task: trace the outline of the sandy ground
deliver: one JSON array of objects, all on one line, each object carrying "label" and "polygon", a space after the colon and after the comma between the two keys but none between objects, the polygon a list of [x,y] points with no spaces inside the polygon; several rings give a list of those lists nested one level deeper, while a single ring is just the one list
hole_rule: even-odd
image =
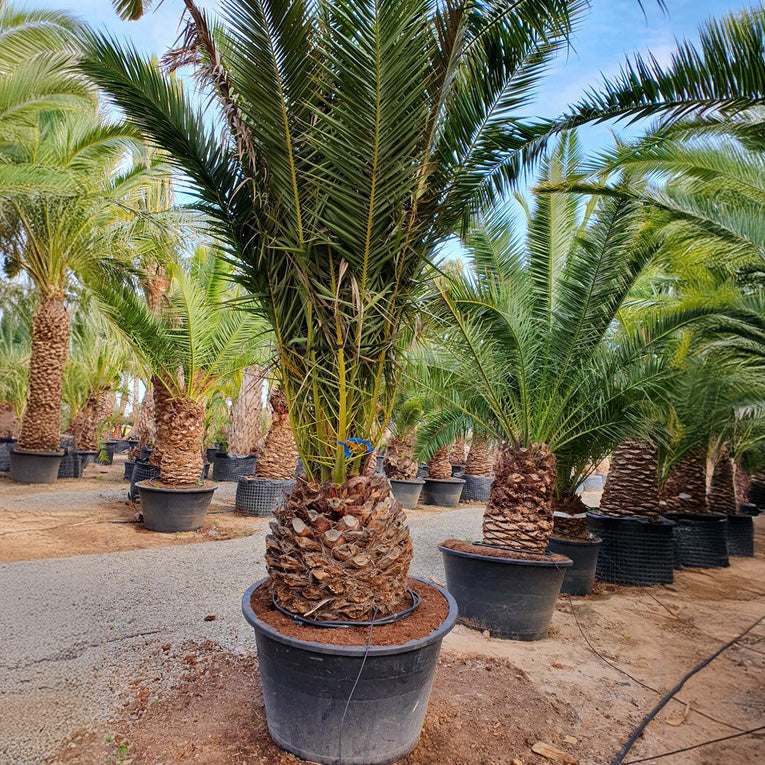
[{"label": "sandy ground", "polygon": [[[240,519],[229,511],[211,516],[247,521],[251,537],[221,541],[206,535],[152,535],[133,524],[102,522],[135,512],[130,507],[117,511],[127,488],[118,465],[101,474],[94,467],[86,478],[43,489],[0,484],[0,550],[6,561],[24,549],[52,559],[0,564],[0,631],[4,637],[0,660],[0,764],[36,763],[152,765],[183,763],[288,765],[300,761],[273,748],[267,737],[259,691],[254,640],[239,614],[238,599],[245,586],[262,574],[263,519]],[[581,765],[606,765],[644,714],[687,670],[765,614],[765,520],[756,519],[758,557],[732,560],[730,569],[677,571],[674,585],[650,588],[602,586],[591,598],[560,598],[547,639],[533,643],[494,640],[459,626],[447,637],[421,744],[401,765],[536,765],[553,762],[534,752],[540,742],[555,746]],[[737,765],[765,761],[765,736],[745,736],[658,760],[651,756],[765,725],[765,622],[694,677],[648,728],[625,760],[688,765]],[[462,508],[448,512],[414,510],[410,517],[416,551],[413,573],[444,579],[436,543],[449,535],[468,539],[480,533],[480,509]],[[233,483],[219,490],[214,512],[233,504]],[[61,558],[76,553],[113,550],[126,552]],[[12,529],[27,548],[7,540]],[[171,544],[171,549],[134,549]],[[89,547],[79,537],[86,530]]]}]

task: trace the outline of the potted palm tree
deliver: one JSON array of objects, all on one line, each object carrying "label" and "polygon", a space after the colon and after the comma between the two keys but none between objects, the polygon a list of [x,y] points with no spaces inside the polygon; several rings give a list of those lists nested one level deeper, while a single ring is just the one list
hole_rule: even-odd
[{"label": "potted palm tree", "polygon": [[251,315],[230,308],[220,301],[225,289],[225,277],[221,270],[208,266],[216,260],[205,249],[196,254],[189,274],[179,266],[169,268],[172,279],[161,307],[153,311],[130,284],[105,285],[99,292],[104,310],[140,361],[151,372],[157,428],[157,434],[153,457],[158,457],[159,477],[137,482],[145,528],[153,531],[172,532],[195,530],[202,524],[216,486],[202,480],[202,455],[206,400],[221,379],[234,374],[251,363],[254,353],[252,341],[257,329]]},{"label": "potted palm tree", "polygon": [[484,503],[488,501],[491,483],[493,479],[494,450],[490,436],[473,429],[464,471],[461,476],[465,482],[460,501],[467,502],[477,502]]},{"label": "potted palm tree", "polygon": [[436,449],[428,460],[428,472],[423,490],[423,503],[426,504],[447,507],[457,507],[465,483],[463,479],[452,477],[452,464],[450,458],[451,444],[447,444]]},{"label": "potted palm tree", "polygon": [[419,466],[414,456],[414,446],[416,430],[422,419],[424,411],[422,402],[419,397],[406,395],[402,392],[397,397],[389,424],[391,435],[387,445],[383,462],[383,471],[390,481],[392,492],[404,509],[411,509],[417,506],[424,481],[417,476]]}]

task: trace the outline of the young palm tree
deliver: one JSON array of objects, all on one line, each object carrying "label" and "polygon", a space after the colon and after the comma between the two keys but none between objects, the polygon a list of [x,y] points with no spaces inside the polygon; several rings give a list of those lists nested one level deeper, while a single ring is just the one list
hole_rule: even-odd
[{"label": "young palm tree", "polygon": [[282,388],[275,386],[269,397],[272,414],[271,425],[267,434],[264,446],[256,464],[255,477],[279,480],[287,480],[293,478],[296,468],[298,455],[290,423],[289,410],[286,397]]},{"label": "young palm tree", "polygon": [[390,423],[391,437],[386,447],[385,456],[383,460],[383,471],[389,478],[399,480],[416,480],[419,466],[414,456],[415,438],[417,427],[421,424],[424,412],[423,402],[417,397],[412,397],[403,392],[398,396],[392,412]]},{"label": "young palm tree", "polygon": [[0,416],[0,438],[16,438],[27,395],[29,358],[31,348],[30,325],[34,307],[24,289],[6,284],[0,297]]},{"label": "young palm tree", "polygon": [[231,423],[228,430],[228,451],[233,454],[245,455],[261,453],[264,445],[262,416],[263,404],[263,392],[264,370],[260,365],[254,365],[243,370],[238,393],[231,410]]},{"label": "young palm tree", "polygon": [[598,510],[603,514],[618,517],[639,517],[657,519],[662,511],[659,502],[657,450],[655,445],[642,439],[630,439],[621,443],[614,449],[611,459],[611,465],[606,481]]},{"label": "young palm tree", "polygon": [[[227,0],[213,32],[205,14],[186,0],[188,26],[182,50],[173,53],[170,64],[191,64],[222,110],[223,132],[218,134],[185,95],[178,81],[162,75],[156,65],[102,37],[93,39],[84,68],[145,133],[175,159],[240,271],[241,281],[259,302],[274,331],[282,381],[295,436],[310,483],[299,485],[280,517],[266,557],[274,589],[280,602],[321,619],[392,613],[403,599],[411,547],[403,516],[382,478],[358,476],[366,457],[351,439],[380,443],[395,399],[399,340],[416,310],[415,294],[426,264],[440,244],[481,205],[519,176],[531,134],[517,119],[551,56],[565,45],[573,17],[586,5],[578,0],[526,0],[520,3],[413,0],[305,2]],[[360,529],[347,551],[354,573],[321,543],[328,521],[334,533],[352,508],[368,508],[359,517]],[[283,554],[302,549],[295,526],[312,538],[311,552],[292,556],[289,572],[280,566]],[[141,11],[138,3],[118,3],[128,13]]]},{"label": "young palm tree", "polygon": [[465,464],[465,474],[486,477],[492,475],[494,458],[491,440],[489,436],[474,432],[471,440],[467,458]]}]

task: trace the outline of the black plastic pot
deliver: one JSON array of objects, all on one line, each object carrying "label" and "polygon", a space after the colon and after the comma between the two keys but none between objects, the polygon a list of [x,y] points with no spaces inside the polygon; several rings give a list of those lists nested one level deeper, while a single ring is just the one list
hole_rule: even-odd
[{"label": "black plastic pot", "polygon": [[249,515],[261,517],[266,517],[284,503],[284,492],[291,492],[295,486],[295,479],[280,480],[266,478],[243,476],[238,480],[236,492],[235,504],[236,510]]},{"label": "black plastic pot", "polygon": [[755,516],[760,515],[761,511],[757,505],[753,503],[739,503],[738,508],[739,513],[744,515]]},{"label": "black plastic pot", "polygon": [[96,460],[98,453],[96,450],[79,450],[80,459],[84,469],[89,463],[90,464],[94,464]]},{"label": "black plastic pot", "polygon": [[140,496],[144,527],[152,531],[168,533],[191,531],[198,529],[202,524],[209,507],[213,493],[217,487],[213,486],[187,489],[152,486],[150,479],[136,484]]},{"label": "black plastic pot", "polygon": [[146,460],[151,456],[153,452],[153,448],[146,446],[142,446],[140,450],[140,460]]},{"label": "black plastic pot", "polygon": [[398,479],[389,479],[390,484],[393,495],[401,504],[404,510],[412,509],[417,505],[425,481],[421,479],[410,480]]},{"label": "black plastic pot", "polygon": [[260,674],[269,733],[278,746],[304,759],[323,765],[382,765],[396,762],[416,746],[422,728],[442,640],[453,627],[457,617],[457,605],[449,593],[437,587],[449,604],[449,615],[440,627],[425,637],[392,646],[344,646],[305,641],[283,635],[257,617],[250,604],[252,592],[265,583],[264,578],[248,589],[241,600],[244,617],[255,630]]},{"label": "black plastic pot", "polygon": [[13,438],[0,438],[0,472],[10,472],[10,452],[17,442],[17,439]]},{"label": "black plastic pot", "polygon": [[729,566],[726,532],[727,526],[727,515],[714,513],[698,514],[666,513],[664,517],[675,523],[673,530],[675,561],[675,567],[717,568]]},{"label": "black plastic pot", "polygon": [[59,468],[57,477],[60,479],[81,478],[84,467],[82,459],[79,453],[72,447],[68,447],[64,452]]},{"label": "black plastic pot", "polygon": [[216,455],[219,450],[215,447],[210,447],[205,450],[205,458],[207,463],[212,464],[214,463]]},{"label": "black plastic pot", "polygon": [[138,460],[134,465],[130,481],[129,494],[129,499],[134,500],[139,498],[137,483],[152,478],[158,478],[160,473],[160,468],[161,467]]},{"label": "black plastic pot", "polygon": [[673,522],[663,519],[653,521],[640,517],[613,517],[592,513],[587,513],[589,530],[602,540],[596,571],[596,580],[626,586],[648,586],[673,583],[674,559]]},{"label": "black plastic pot", "polygon": [[754,557],[754,534],[753,517],[748,515],[727,515],[727,543],[729,556],[734,557]]},{"label": "black plastic pot", "polygon": [[451,469],[451,474],[453,478],[461,478],[464,472],[465,466],[463,465],[453,465]]},{"label": "black plastic pot", "polygon": [[488,631],[492,637],[515,640],[532,641],[545,638],[566,569],[572,566],[572,561],[541,561],[499,558],[459,551],[438,545],[443,555],[448,590],[456,599],[459,609],[459,621],[469,627]]},{"label": "black plastic pot", "polygon": [[124,478],[127,480],[131,480],[133,472],[134,467],[136,463],[132,459],[124,463]]},{"label": "black plastic pot", "polygon": [[107,464],[109,465],[113,464],[113,460],[115,452],[116,441],[110,440],[100,444],[100,448],[98,454],[98,462],[101,464]]},{"label": "black plastic pot", "polygon": [[217,453],[213,465],[213,480],[221,482],[231,482],[238,481],[242,476],[252,475],[255,469],[257,457],[256,455],[234,455],[221,453]]},{"label": "black plastic pot", "polygon": [[58,472],[64,454],[63,450],[52,452],[36,452],[18,451],[15,447],[10,450],[10,471],[12,479],[18,483],[33,484],[52,484],[57,480]]},{"label": "black plastic pot", "polygon": [[116,439],[114,442],[114,453],[121,453],[127,450],[132,447],[133,442],[127,439]]},{"label": "black plastic pot", "polygon": [[547,548],[549,552],[563,555],[572,560],[573,564],[570,568],[566,569],[560,593],[576,596],[586,596],[591,594],[596,572],[598,556],[603,540],[569,540],[552,537],[549,541]]},{"label": "black plastic pot", "polygon": [[424,479],[425,483],[422,492],[421,504],[449,507],[457,507],[459,503],[465,481],[457,478],[443,479],[426,478]]},{"label": "black plastic pot", "polygon": [[751,480],[749,492],[749,501],[761,508],[765,508],[765,482],[762,481],[756,478],[752,478]]},{"label": "black plastic pot", "polygon": [[489,476],[480,476],[463,473],[460,477],[465,482],[460,499],[461,502],[477,502],[484,503],[488,501],[493,477]]}]

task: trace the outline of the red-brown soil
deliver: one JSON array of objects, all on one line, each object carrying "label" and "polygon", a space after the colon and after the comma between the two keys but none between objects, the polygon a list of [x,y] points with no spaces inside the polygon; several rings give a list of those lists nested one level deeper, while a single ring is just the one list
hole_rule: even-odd
[{"label": "red-brown soil", "polygon": [[556,563],[564,562],[568,560],[565,556],[557,554],[540,554],[504,548],[475,544],[467,541],[454,539],[448,539],[442,543],[443,546],[456,551],[470,554],[502,559],[513,560],[539,561],[543,562]]}]

